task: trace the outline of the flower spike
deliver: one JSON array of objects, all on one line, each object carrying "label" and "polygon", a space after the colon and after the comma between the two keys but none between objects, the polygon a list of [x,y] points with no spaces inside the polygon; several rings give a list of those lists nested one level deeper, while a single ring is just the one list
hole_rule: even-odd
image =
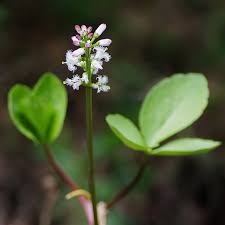
[{"label": "flower spike", "polygon": [[98,82],[92,83],[92,76],[97,74],[101,70],[103,69],[103,63],[107,62],[111,59],[111,55],[107,52],[108,48],[107,48],[112,42],[110,38],[98,40],[100,41],[94,41],[106,30],[106,24],[101,24],[93,34],[92,31],[92,27],[84,25],[75,25],[75,30],[78,33],[71,37],[73,44],[78,47],[75,51],[68,50],[66,54],[66,60],[62,63],[67,65],[69,71],[74,73],[77,69],[77,67],[81,67],[84,71],[81,77],[77,74],[71,78],[67,78],[63,83],[66,85],[70,86],[75,90],[79,90],[80,86],[91,87],[94,89],[97,89],[97,93],[110,91],[110,86],[107,85],[109,79],[105,76],[99,75],[96,78]]}]

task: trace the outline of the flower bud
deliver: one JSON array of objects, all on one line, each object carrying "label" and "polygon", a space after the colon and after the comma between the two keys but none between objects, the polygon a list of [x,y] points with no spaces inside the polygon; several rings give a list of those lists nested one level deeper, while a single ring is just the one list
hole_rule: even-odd
[{"label": "flower bud", "polygon": [[82,25],[81,28],[82,31],[86,31],[87,29],[86,25]]},{"label": "flower bud", "polygon": [[102,39],[97,42],[100,46],[109,46],[112,42],[112,40],[110,39]]},{"label": "flower bud", "polygon": [[75,30],[78,32],[76,33],[80,33],[81,29],[82,28],[78,25],[75,25]]},{"label": "flower bud", "polygon": [[81,36],[79,35],[75,35],[78,40],[81,40]]},{"label": "flower bud", "polygon": [[96,29],[95,34],[96,36],[100,36],[105,30],[106,28],[106,24],[102,24]]},{"label": "flower bud", "polygon": [[77,50],[73,51],[72,55],[75,57],[77,57],[83,55],[85,52],[86,51],[82,48],[78,48]]},{"label": "flower bud", "polygon": [[90,25],[87,29],[87,31],[89,34],[92,30],[92,27]]},{"label": "flower bud", "polygon": [[90,38],[94,37],[93,36],[93,33],[89,33],[88,36]]},{"label": "flower bud", "polygon": [[72,36],[72,38],[71,38],[73,42],[74,45],[76,46],[80,46],[80,41],[76,36]]},{"label": "flower bud", "polygon": [[90,48],[91,46],[91,44],[87,42],[85,45],[85,48]]}]

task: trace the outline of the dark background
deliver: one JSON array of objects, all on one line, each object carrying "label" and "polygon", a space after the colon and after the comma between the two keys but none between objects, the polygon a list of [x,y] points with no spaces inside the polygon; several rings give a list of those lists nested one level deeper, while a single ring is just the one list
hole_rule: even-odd
[{"label": "dark background", "polygon": [[[178,72],[202,72],[208,78],[211,94],[208,108],[202,117],[190,128],[182,132],[179,136],[195,136],[225,141],[225,94],[225,0],[151,0],[127,1],[115,0],[111,1],[41,0],[37,1],[25,0],[0,0],[0,147],[0,225],[78,225],[85,224],[83,213],[76,200],[66,201],[63,197],[68,191],[49,171],[42,149],[27,140],[15,129],[9,118],[7,108],[7,93],[11,86],[17,82],[33,85],[42,74],[47,71],[54,72],[62,80],[71,75],[62,62],[67,49],[74,48],[70,38],[75,33],[73,29],[75,24],[87,24],[96,28],[100,23],[106,23],[109,29],[101,36],[111,38],[113,42],[109,52],[113,55],[110,63],[105,64],[104,72],[110,79],[111,91],[104,94],[94,95],[94,111],[95,149],[98,199],[106,201],[110,200],[115,193],[132,178],[137,169],[136,154],[121,144],[111,132],[103,120],[108,113],[122,113],[137,122],[137,115],[142,100],[149,88],[161,79]],[[151,158],[149,167],[142,180],[133,192],[110,212],[108,225],[225,225],[225,168],[223,145],[219,149],[207,155],[188,157]],[[69,105],[63,132],[57,142],[52,146],[55,155],[61,164],[83,188],[87,186],[87,173],[85,143],[85,128],[84,91],[74,92],[68,87]]]}]

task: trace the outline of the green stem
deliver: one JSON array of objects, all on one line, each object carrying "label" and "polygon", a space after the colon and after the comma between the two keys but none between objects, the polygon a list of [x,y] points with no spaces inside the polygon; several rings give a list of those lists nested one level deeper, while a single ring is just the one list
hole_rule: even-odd
[{"label": "green stem", "polygon": [[[88,152],[89,170],[89,190],[91,194],[92,198],[91,197],[92,202],[94,219],[94,225],[98,225],[98,220],[96,202],[95,184],[94,165],[93,146],[93,115],[92,96],[92,88],[88,87],[86,89],[86,119],[87,139],[87,148]],[[91,72],[90,49],[86,49],[86,70],[90,85],[91,80],[91,76],[92,76]]]}]

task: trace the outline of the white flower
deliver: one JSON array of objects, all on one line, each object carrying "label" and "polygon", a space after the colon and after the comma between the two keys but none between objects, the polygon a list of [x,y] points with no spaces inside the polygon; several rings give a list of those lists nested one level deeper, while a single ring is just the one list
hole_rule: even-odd
[{"label": "white flower", "polygon": [[72,52],[72,55],[76,57],[83,55],[85,52],[84,48],[80,48],[76,49],[76,50]]},{"label": "white flower", "polygon": [[82,83],[82,82],[79,76],[78,75],[74,75],[72,79],[68,78],[63,82],[65,84],[72,87],[74,90],[79,90],[79,88]]},{"label": "white flower", "polygon": [[76,57],[74,56],[72,51],[70,50],[69,49],[66,53],[66,61],[61,63],[63,64],[67,64],[68,68],[69,71],[73,72],[77,69],[76,65],[79,65],[80,61],[80,57]]},{"label": "white flower", "polygon": [[65,84],[72,87],[75,90],[79,90],[79,87],[83,84],[81,83],[85,83],[87,84],[89,82],[88,77],[86,73],[83,73],[82,78],[79,77],[79,75],[72,76],[74,77],[72,79],[68,78],[63,82]]},{"label": "white flower", "polygon": [[97,44],[99,44],[101,46],[109,46],[112,42],[112,40],[110,39],[102,39],[98,41]]},{"label": "white flower", "polygon": [[95,58],[95,54],[91,54],[91,68],[93,72],[93,74],[95,74],[99,71],[97,70],[102,70],[103,69],[102,64],[103,66],[103,62],[100,60]]},{"label": "white flower", "polygon": [[103,62],[97,59],[93,58],[92,62],[91,63],[91,64],[94,69],[98,69],[102,70],[104,68],[102,66]]},{"label": "white flower", "polygon": [[100,75],[95,79],[97,79],[97,83],[93,84],[92,85],[93,88],[96,89],[97,89],[97,93],[100,93],[101,91],[104,92],[108,92],[110,90],[110,86],[107,85],[108,81],[108,77],[104,75]]},{"label": "white flower", "polygon": [[106,28],[106,24],[101,24],[96,30],[94,34],[94,35],[98,37],[104,32]]},{"label": "white flower", "polygon": [[95,59],[99,60],[103,60],[104,58],[105,62],[108,62],[111,58],[110,54],[106,52],[108,48],[105,48],[101,46],[96,46],[95,48],[94,46],[94,51],[96,51],[95,58]]},{"label": "white flower", "polygon": [[87,73],[83,73],[82,76],[81,81],[85,83],[86,84],[89,82]]},{"label": "white flower", "polygon": [[64,80],[63,83],[64,84],[65,84],[69,86],[73,86],[73,82],[72,79],[66,78],[65,82]]},{"label": "white flower", "polygon": [[97,79],[99,84],[102,85],[104,85],[108,83],[108,77],[104,75],[101,76],[100,74],[96,79]]},{"label": "white flower", "polygon": [[79,88],[82,83],[82,81],[80,77],[78,76],[80,75],[75,75],[75,77],[74,75],[72,79],[71,79],[73,83],[72,87],[73,87],[74,90],[79,90]]},{"label": "white flower", "polygon": [[103,66],[103,60],[107,62],[111,59],[111,56],[106,52],[107,50],[108,49],[101,46],[97,46],[93,48],[95,52],[95,54],[91,54],[91,67],[94,75],[95,74],[98,72],[98,71],[103,69],[102,64]]}]

